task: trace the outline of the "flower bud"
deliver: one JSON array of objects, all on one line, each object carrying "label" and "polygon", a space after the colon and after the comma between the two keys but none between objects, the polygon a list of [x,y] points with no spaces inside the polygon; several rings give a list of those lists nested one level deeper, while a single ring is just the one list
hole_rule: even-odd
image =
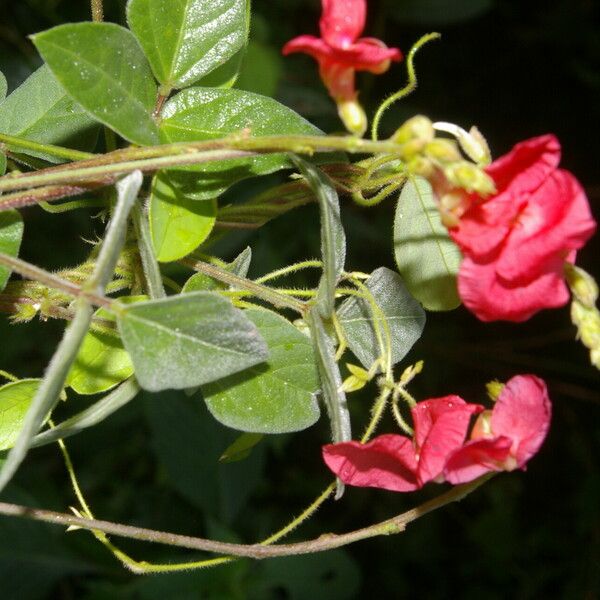
[{"label": "flower bud", "polygon": [[590,358],[593,365],[600,369],[600,313],[594,305],[587,307],[578,300],[574,299],[571,306],[571,318],[578,331],[578,337],[581,341],[590,351]]},{"label": "flower bud", "polygon": [[488,396],[493,402],[496,402],[500,394],[506,385],[497,380],[492,381],[487,383],[486,388]]},{"label": "flower bud", "polygon": [[451,140],[438,138],[438,139],[433,140],[427,144],[424,151],[426,155],[435,160],[447,163],[451,163],[461,161],[462,157],[455,142]]},{"label": "flower bud", "polygon": [[339,116],[348,131],[354,135],[362,137],[367,128],[367,118],[363,108],[355,98],[350,100],[340,100],[337,105]]},{"label": "flower bud", "polygon": [[407,166],[407,171],[413,174],[421,176],[428,179],[433,175],[435,169],[434,166],[430,160],[420,155],[416,155],[408,161]]},{"label": "flower bud", "polygon": [[449,133],[455,137],[458,141],[462,150],[466,156],[480,166],[487,166],[491,161],[491,154],[487,142],[478,129],[474,125],[468,132],[461,127],[452,123],[444,122],[437,122],[433,124],[434,129]]},{"label": "flower bud", "polygon": [[471,163],[465,161],[461,161],[445,168],[444,173],[448,180],[455,186],[464,189],[469,192],[476,192],[484,196],[496,192],[494,181],[482,169]]},{"label": "flower bud", "polygon": [[577,300],[587,307],[593,307],[597,301],[599,292],[597,283],[592,276],[582,269],[570,263],[565,263],[564,269],[567,282],[571,291]]},{"label": "flower bud", "polygon": [[488,166],[491,162],[491,153],[487,141],[476,126],[472,126],[468,136],[462,136],[458,138],[459,143],[464,153],[479,165],[482,166]]},{"label": "flower bud", "polygon": [[391,140],[399,144],[404,144],[412,140],[418,140],[424,143],[432,141],[435,136],[435,132],[431,120],[422,115],[417,115],[408,120],[391,136]]}]

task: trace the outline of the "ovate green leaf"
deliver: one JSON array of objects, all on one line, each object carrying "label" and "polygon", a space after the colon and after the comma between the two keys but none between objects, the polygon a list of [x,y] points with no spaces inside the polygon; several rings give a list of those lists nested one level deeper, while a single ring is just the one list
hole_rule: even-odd
[{"label": "ovate green leaf", "polygon": [[41,380],[37,379],[26,379],[15,382],[12,382],[0,387],[0,450],[6,450],[12,447],[17,438],[23,423],[25,416]]},{"label": "ovate green leaf", "polygon": [[414,181],[408,181],[401,192],[396,210],[394,225],[394,252],[399,271],[410,293],[418,299],[426,309],[434,311],[451,310],[460,305],[456,282],[456,278],[461,260],[461,253],[449,236],[446,227],[442,224],[440,214],[434,199],[430,184],[425,179],[415,178]]},{"label": "ovate green leaf", "polygon": [[[0,132],[17,137],[37,142],[84,149],[93,143],[97,132],[97,123],[69,96],[58,82],[46,64],[31,75],[0,104]],[[50,155],[26,149],[13,147],[15,151],[38,157],[51,162],[58,162],[62,160]]]},{"label": "ovate green leaf", "polygon": [[[161,136],[163,142],[180,142],[216,139],[230,134],[246,132],[249,136],[260,136],[281,134],[320,135],[320,131],[295,112],[272,99],[255,94],[234,89],[196,88],[183,90],[166,103],[162,113]],[[196,198],[214,198],[235,182],[252,176],[270,173],[291,165],[285,154],[271,154],[244,159],[234,159],[195,166],[194,170],[204,173],[203,179],[198,180]]]},{"label": "ovate green leaf", "polygon": [[310,339],[301,333],[288,321],[275,313],[264,310],[246,310],[245,314],[255,325],[266,342],[269,352],[269,361],[226,378],[219,379],[201,388],[209,410],[220,423],[239,430],[258,433],[282,433],[303,430],[318,421],[320,412],[316,399],[316,393],[319,386],[314,353]]},{"label": "ovate green leaf", "polygon": [[243,46],[247,38],[246,0],[143,0],[130,0],[127,7],[128,23],[144,50],[156,77],[165,86],[178,89],[189,86],[236,54]]},{"label": "ovate green leaf", "polygon": [[[0,252],[16,257],[19,251],[24,229],[23,221],[19,213],[15,210],[0,211]],[[4,289],[10,275],[10,270],[6,267],[0,265],[0,292]]]},{"label": "ovate green leaf", "polygon": [[122,307],[118,315],[118,325],[124,345],[132,359],[137,379],[142,387],[150,391],[169,389],[183,389],[205,384],[253,366],[267,359],[268,353],[267,346],[256,327],[240,310],[234,308],[229,301],[216,294],[208,292],[197,292],[164,299],[145,302]]},{"label": "ovate green leaf", "polygon": [[348,346],[367,370],[381,354],[375,328],[378,323],[382,336],[385,340],[384,330],[386,322],[390,335],[392,364],[399,362],[408,352],[421,335],[425,324],[425,313],[419,303],[411,296],[399,275],[385,267],[381,267],[373,272],[365,284],[371,293],[374,301],[381,312],[374,318],[370,303],[366,300],[355,297],[348,298],[338,309],[338,317],[345,333]]},{"label": "ovate green leaf", "polygon": [[134,35],[125,28],[109,23],[76,23],[57,26],[32,38],[38,50],[60,83],[71,97],[81,104],[94,118],[112,128],[131,142],[150,145],[158,142],[158,131],[152,115],[157,96],[157,87],[146,59]]},{"label": "ovate green leaf", "polygon": [[180,186],[176,174],[161,172],[155,176],[152,186],[149,214],[151,236],[156,258],[163,263],[177,260],[185,256],[197,248],[209,235],[215,222],[217,213],[216,200],[207,200],[201,201],[195,200],[185,193],[185,189]]}]

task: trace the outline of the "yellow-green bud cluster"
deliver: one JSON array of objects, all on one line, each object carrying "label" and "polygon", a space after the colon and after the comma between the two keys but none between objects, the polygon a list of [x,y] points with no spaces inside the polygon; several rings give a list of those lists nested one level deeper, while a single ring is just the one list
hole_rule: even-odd
[{"label": "yellow-green bud cluster", "polygon": [[599,293],[598,286],[594,278],[582,269],[567,262],[565,266],[565,275],[573,296],[571,307],[571,318],[578,331],[578,337],[581,341],[590,351],[591,363],[600,370],[600,312],[596,306]]}]

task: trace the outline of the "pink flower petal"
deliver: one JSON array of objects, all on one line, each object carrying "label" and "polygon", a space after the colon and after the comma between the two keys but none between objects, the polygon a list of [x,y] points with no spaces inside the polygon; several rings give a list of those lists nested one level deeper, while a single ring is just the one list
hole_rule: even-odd
[{"label": "pink flower petal", "polygon": [[465,253],[483,260],[501,244],[508,234],[514,220],[527,202],[529,197],[555,170],[560,160],[560,145],[554,135],[545,135],[519,143],[507,154],[493,162],[486,170],[496,183],[497,193],[492,197],[473,202],[472,206],[462,217],[458,226],[450,231],[452,237]]},{"label": "pink flower petal", "polygon": [[491,260],[486,263],[479,263],[467,256],[461,264],[458,276],[458,290],[464,305],[482,321],[504,320],[518,322],[525,321],[541,309],[561,307],[569,301],[569,293],[563,278],[563,258],[558,258],[546,266],[548,270],[530,281],[512,283],[501,278],[496,271],[496,260]]},{"label": "pink flower petal", "polygon": [[512,443],[509,438],[501,436],[493,439],[479,439],[468,442],[449,457],[444,469],[444,479],[450,483],[457,484],[469,482],[491,471],[499,471],[504,470],[503,464],[509,456]]},{"label": "pink flower petal", "polygon": [[492,412],[491,423],[492,430],[494,435],[506,436],[512,440],[511,454],[516,458],[517,466],[523,468],[526,462],[539,450],[549,430],[551,415],[551,406],[545,382],[534,375],[518,375],[508,381],[500,394]]},{"label": "pink flower petal", "polygon": [[417,464],[414,448],[411,440],[403,436],[392,434],[386,434],[377,437],[365,444],[353,441],[327,445],[322,448],[323,458],[328,467],[346,484],[361,487],[372,487],[401,492],[412,491],[420,487],[416,474]]},{"label": "pink flower petal", "polygon": [[419,481],[421,485],[439,476],[442,472],[449,454],[461,447],[464,443],[471,415],[482,411],[484,407],[476,404],[468,404],[458,396],[454,395],[420,402],[411,410],[415,427],[415,441],[419,455],[418,468]]},{"label": "pink flower petal", "polygon": [[513,225],[496,266],[499,275],[507,280],[531,279],[532,273],[543,272],[557,256],[564,257],[572,250],[580,249],[595,231],[595,224],[584,192],[577,180],[568,171],[558,170],[551,174],[537,189],[531,196]]},{"label": "pink flower petal", "polygon": [[322,15],[320,21],[320,29],[322,38],[331,46],[341,48],[345,48],[354,42],[362,32],[365,26],[366,18],[366,0],[322,0]]},{"label": "pink flower petal", "polygon": [[282,53],[285,55],[301,52],[309,55],[319,61],[330,60],[332,55],[332,48],[321,39],[310,35],[303,35],[292,39],[283,46]]},{"label": "pink flower petal", "polygon": [[561,148],[558,140],[552,133],[520,142],[515,145],[510,152],[496,160],[485,170],[494,180],[499,195],[506,193],[513,198],[535,191],[558,166],[561,155]]}]

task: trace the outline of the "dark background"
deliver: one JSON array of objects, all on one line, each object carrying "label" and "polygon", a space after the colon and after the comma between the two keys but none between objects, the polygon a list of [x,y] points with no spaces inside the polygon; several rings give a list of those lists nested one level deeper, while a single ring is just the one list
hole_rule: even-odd
[{"label": "dark background", "polygon": [[[501,474],[468,499],[415,522],[402,535],[368,541],[325,555],[257,563],[246,561],[204,572],[141,578],[128,574],[89,534],[0,518],[0,597],[4,599],[230,599],[361,598],[373,594],[382,598],[597,598],[600,590],[600,478],[598,470],[599,377],[578,343],[566,309],[540,313],[525,324],[481,324],[464,310],[429,315],[425,333],[407,359],[425,358],[426,370],[412,388],[418,399],[456,392],[471,401],[483,401],[485,382],[531,371],[547,379],[554,405],[553,427],[543,448],[524,473]],[[600,190],[598,159],[600,64],[599,5],[591,0],[370,0],[367,34],[406,51],[422,34],[437,29],[444,38],[424,48],[417,57],[418,91],[388,112],[382,125],[389,135],[404,119],[416,113],[482,129],[497,157],[525,138],[553,131],[563,145],[563,166],[575,173],[585,187],[597,219]],[[199,397],[163,394],[140,397],[105,423],[68,442],[84,490],[98,517],[196,535],[251,542],[277,529],[304,508],[330,480],[319,459],[319,447],[327,438],[326,422],[294,436],[277,436],[260,445],[245,463],[217,466],[216,459],[235,436],[207,417]],[[340,129],[333,105],[320,84],[313,61],[304,55],[280,59],[279,48],[294,35],[317,32],[319,2],[254,0],[253,45],[240,86],[273,94],[330,133]],[[0,67],[13,89],[39,62],[25,36],[65,21],[87,19],[85,2],[66,0],[0,2]],[[286,215],[251,237],[236,237],[220,248],[227,259],[250,243],[254,252],[253,275],[318,253],[318,216],[313,206]],[[53,268],[75,264],[89,247],[82,241],[102,229],[86,210],[59,217],[27,209],[23,258]],[[300,540],[325,532],[350,530],[392,516],[440,492],[434,483],[418,494],[399,495],[375,490],[349,489],[341,502],[329,504],[289,539]],[[75,503],[57,448],[34,450],[4,497],[33,506],[62,510]],[[350,242],[348,266],[369,271],[383,264],[392,268],[391,231],[394,207],[392,201],[368,211],[344,202],[343,211]],[[13,327],[0,318],[1,366],[23,377],[40,375],[62,330],[61,322],[35,323]],[[372,115],[380,99],[404,85],[404,67],[395,65],[386,76],[360,76],[361,98]],[[139,559],[161,561],[200,559],[194,554],[124,542],[123,546]],[[578,263],[597,275],[598,237],[581,252]],[[350,398],[356,430],[367,419],[369,395]],[[124,2],[107,3],[107,18],[120,22]],[[262,182],[239,185],[231,195],[251,195]],[[381,431],[393,431],[393,422],[385,419]]]}]

